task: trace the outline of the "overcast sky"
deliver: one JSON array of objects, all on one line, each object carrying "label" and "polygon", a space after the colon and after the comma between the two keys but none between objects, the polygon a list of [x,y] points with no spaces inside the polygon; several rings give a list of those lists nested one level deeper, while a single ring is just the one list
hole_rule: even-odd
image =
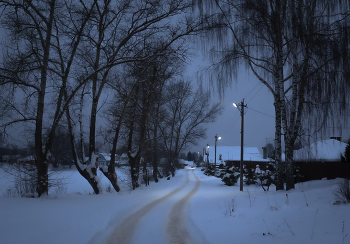
[{"label": "overcast sky", "polygon": [[[233,103],[240,103],[244,97],[247,107],[244,117],[244,145],[249,146],[255,146],[260,148],[266,144],[266,141],[273,141],[274,137],[274,114],[273,99],[272,95],[265,86],[261,83],[252,75],[248,74],[246,70],[242,67],[236,81],[232,80],[232,87],[225,90],[225,96],[220,100],[218,93],[214,90],[211,97],[213,101],[221,101],[224,107],[223,113],[217,118],[216,122],[208,126],[207,134],[207,138],[199,142],[197,147],[196,145],[189,150],[203,152],[203,148],[208,144],[212,147],[215,143],[215,135],[220,136],[222,140],[218,140],[217,145],[226,146],[236,146],[240,145],[241,116],[239,110],[233,106]],[[206,63],[201,63],[197,60],[192,63],[188,70],[195,83],[196,77],[195,73],[200,69],[205,67]],[[206,87],[212,90],[213,88],[208,85]]]},{"label": "overcast sky", "polygon": [[[241,119],[239,110],[233,106],[234,102],[238,104],[244,97],[247,108],[244,117],[244,146],[257,147],[261,153],[262,148],[268,142],[273,143],[274,139],[275,125],[274,127],[275,120],[274,115],[273,96],[263,84],[251,73],[250,73],[242,66],[236,80],[232,80],[232,87],[225,90],[225,97],[221,99],[224,109],[223,114],[217,118],[216,122],[209,125],[207,131],[207,138],[198,142],[198,146],[194,146],[186,150],[192,152],[199,151],[202,155],[203,149],[206,145],[215,146],[215,134],[222,139],[217,141],[217,146],[240,146],[241,142],[240,129],[241,131]],[[196,85],[196,77],[195,73],[208,65],[203,58],[198,55],[189,67],[187,72]],[[342,132],[331,132],[327,135],[323,135],[323,139],[327,139],[331,136],[342,136],[342,140],[349,140],[350,128],[344,128]],[[221,101],[216,90],[212,94],[212,101]],[[207,84],[208,89],[214,89]],[[213,148],[210,152],[214,152]]]}]

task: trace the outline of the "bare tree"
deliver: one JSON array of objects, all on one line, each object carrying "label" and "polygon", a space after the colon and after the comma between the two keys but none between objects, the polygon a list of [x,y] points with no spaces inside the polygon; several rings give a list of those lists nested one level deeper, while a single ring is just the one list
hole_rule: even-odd
[{"label": "bare tree", "polygon": [[[165,55],[153,57],[146,61],[141,61],[128,64],[125,73],[124,81],[114,88],[118,93],[116,98],[119,104],[114,103],[112,111],[114,120],[112,124],[117,124],[112,149],[112,156],[116,150],[116,142],[117,142],[122,123],[123,122],[128,131],[128,150],[129,162],[131,169],[131,176],[134,188],[138,187],[139,163],[146,150],[146,137],[149,136],[149,122],[150,114],[154,117],[158,117],[159,109],[152,109],[160,104],[162,95],[162,88],[171,76],[177,71],[177,67],[176,63],[178,59],[176,51],[169,48]],[[151,43],[144,48],[144,52],[154,52],[153,49],[160,43]],[[108,171],[104,174],[114,172],[114,166],[109,166]],[[155,173],[157,175],[157,163],[153,162]],[[158,130],[157,125],[154,125],[155,135]]]},{"label": "bare tree", "polygon": [[[81,2],[74,3],[55,0],[45,1],[0,1],[3,12],[2,23],[10,35],[10,43],[6,48],[7,52],[0,70],[1,87],[6,89],[13,88],[12,100],[7,100],[11,105],[11,111],[8,111],[9,119],[3,126],[4,128],[19,122],[34,122],[35,155],[37,174],[37,192],[39,196],[48,192],[48,165],[50,161],[50,153],[56,128],[74,94],[78,90],[79,86],[72,90],[69,99],[64,103],[63,96],[66,90],[71,67],[86,23],[89,18],[93,4],[88,6]],[[14,96],[24,95],[26,99],[24,104],[18,104]],[[45,125],[49,128],[49,134],[45,142],[43,139],[43,130]],[[46,106],[50,106],[54,112],[52,115]],[[48,93],[55,94],[48,97]]]},{"label": "bare tree", "polygon": [[199,89],[197,91],[193,92],[189,81],[178,80],[173,82],[166,87],[167,93],[166,98],[167,102],[165,105],[167,109],[167,116],[161,124],[161,132],[168,155],[168,169],[174,177],[175,173],[175,161],[178,157],[182,149],[184,149],[190,145],[196,145],[199,139],[205,138],[206,129],[205,125],[215,121],[216,117],[221,113],[222,109],[219,103],[211,105],[210,102],[209,94]]},{"label": "bare tree", "polygon": [[[342,65],[348,58],[349,40],[343,36],[347,35],[349,12],[349,4],[345,1],[285,1],[279,0],[269,1],[251,0],[247,1],[234,0],[230,1],[215,1],[214,8],[221,17],[222,28],[218,28],[219,38],[212,35],[211,41],[228,44],[229,45],[217,45],[218,49],[213,50],[212,55],[216,61],[214,76],[219,75],[219,88],[223,88],[234,76],[242,60],[248,69],[270,90],[274,97],[276,119],[275,148],[275,158],[277,169],[276,190],[284,189],[282,174],[285,168],[287,178],[286,190],[294,188],[293,177],[293,146],[299,134],[303,118],[305,118],[304,107],[308,100],[328,97],[327,109],[338,103],[336,111],[344,111],[346,100],[341,96],[334,96],[333,90],[345,88],[344,71],[346,67]],[[283,133],[285,143],[286,160],[283,166],[281,159],[281,138]],[[324,119],[328,119],[330,110],[326,109]],[[311,114],[313,118],[318,112],[314,110]],[[200,8],[204,2],[199,1]],[[345,42],[336,42],[341,39]]]},{"label": "bare tree", "polygon": [[[90,34],[86,36],[87,41],[84,46],[80,49],[81,65],[81,69],[89,74],[93,71],[89,78],[91,82],[91,95],[92,102],[90,116],[89,147],[89,155],[90,159],[88,164],[94,166],[95,164],[91,158],[95,153],[96,124],[99,102],[107,83],[112,83],[119,68],[122,64],[149,60],[153,57],[164,55],[168,47],[170,47],[177,41],[183,42],[183,37],[193,33],[202,27],[201,22],[185,14],[191,10],[192,3],[185,1],[177,0],[179,1],[166,2],[157,0],[151,1],[145,1],[123,1],[116,3],[113,1],[96,1],[96,10],[89,25]],[[144,41],[150,39],[156,39],[163,44],[160,48],[156,49],[152,52],[145,53],[142,48]],[[108,172],[103,171],[109,180],[116,181],[114,178],[115,172],[114,167],[110,166]],[[112,148],[112,157],[111,162],[114,162],[116,139]],[[118,138],[121,123],[117,123],[116,134],[114,138]],[[138,84],[138,80],[133,86],[130,98]],[[173,21],[174,18],[178,18],[178,22]],[[82,77],[88,77],[84,73]]]}]

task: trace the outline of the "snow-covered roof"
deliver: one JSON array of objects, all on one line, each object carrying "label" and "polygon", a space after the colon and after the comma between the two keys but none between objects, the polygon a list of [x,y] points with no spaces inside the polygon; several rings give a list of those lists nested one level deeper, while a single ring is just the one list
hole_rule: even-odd
[{"label": "snow-covered roof", "polygon": [[97,153],[98,156],[103,156],[103,157],[106,161],[110,161],[111,157],[111,155],[106,153]]},{"label": "snow-covered roof", "polygon": [[128,157],[127,153],[123,153],[121,156],[121,158],[128,158]]},{"label": "snow-covered roof", "polygon": [[[111,159],[111,154],[107,153],[97,153],[98,157],[102,157],[101,156],[107,161],[110,161]],[[119,158],[119,155],[116,154],[115,157],[115,159]]]},{"label": "snow-covered roof", "polygon": [[299,150],[295,150],[293,156],[295,161],[296,160],[329,160],[327,161],[336,160],[340,160],[340,155],[344,153],[346,145],[346,143],[333,139],[327,139],[329,140],[317,141],[317,142],[310,145],[310,147],[306,147]]},{"label": "snow-covered roof", "polygon": [[[241,146],[217,146],[216,149],[216,163],[221,162],[219,161],[219,157],[220,153],[222,155],[222,159],[223,161],[228,160],[240,160],[241,150]],[[246,161],[269,161],[269,159],[263,159],[263,157],[259,151],[257,147],[244,147],[243,154],[243,160]],[[214,163],[215,159],[215,147],[213,146],[209,146],[209,161],[210,163]],[[206,156],[205,155],[204,160],[206,160]]]}]

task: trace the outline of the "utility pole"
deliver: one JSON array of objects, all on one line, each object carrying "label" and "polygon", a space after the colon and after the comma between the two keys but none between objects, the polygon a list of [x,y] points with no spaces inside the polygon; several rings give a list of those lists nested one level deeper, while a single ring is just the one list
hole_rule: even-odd
[{"label": "utility pole", "polygon": [[218,137],[216,133],[216,136],[214,137],[215,139],[215,155],[214,164],[215,166],[214,171],[216,171],[216,154],[217,140],[219,139],[220,141],[221,137]]},{"label": "utility pole", "polygon": [[241,116],[241,148],[240,165],[240,191],[243,191],[243,164],[244,142],[244,108],[248,106],[245,103],[244,105],[244,100],[243,98],[242,102],[237,105],[238,104],[233,103],[233,105],[239,109]]}]

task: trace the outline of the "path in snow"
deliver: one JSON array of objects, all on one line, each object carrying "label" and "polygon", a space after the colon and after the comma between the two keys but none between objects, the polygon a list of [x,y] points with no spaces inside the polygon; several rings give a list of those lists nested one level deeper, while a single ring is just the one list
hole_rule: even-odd
[{"label": "path in snow", "polygon": [[184,244],[188,244],[193,243],[186,227],[185,222],[185,210],[186,206],[189,201],[195,194],[198,190],[200,185],[200,181],[199,179],[195,174],[193,170],[192,171],[192,172],[196,179],[196,183],[193,189],[179,201],[176,203],[172,209],[171,213],[169,215],[167,230],[168,238],[169,243]]},{"label": "path in snow", "polygon": [[[158,205],[164,202],[182,190],[188,185],[189,181],[189,174],[186,170],[186,181],[184,185],[172,191],[166,195],[151,202],[127,217],[115,229],[109,237],[105,243],[107,244],[124,243],[130,243],[134,236],[136,229],[140,227],[140,221],[145,215],[149,214]],[[186,205],[188,202],[198,190],[200,183],[201,182],[192,169],[192,173],[196,179],[196,183],[192,190],[187,194],[175,203],[168,217],[167,221],[166,235],[167,233],[169,243],[192,243],[190,236],[185,227],[184,214]],[[151,225],[155,223],[153,223],[147,223]]]}]

